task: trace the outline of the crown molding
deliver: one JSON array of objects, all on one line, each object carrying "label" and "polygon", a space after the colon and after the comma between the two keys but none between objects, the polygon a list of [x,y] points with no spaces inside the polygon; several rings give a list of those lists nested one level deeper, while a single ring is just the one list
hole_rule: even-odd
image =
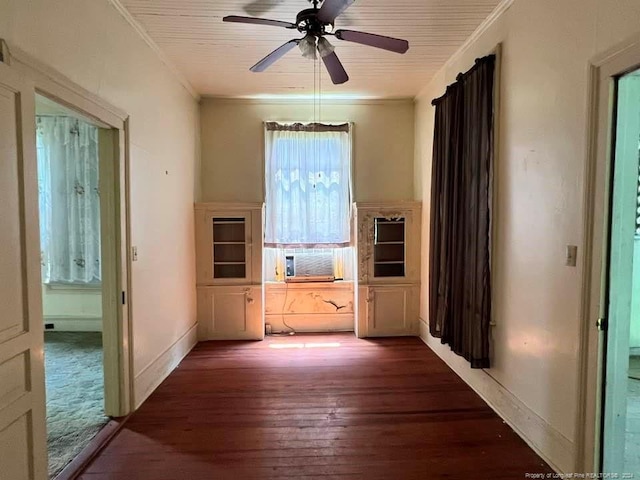
[{"label": "crown molding", "polygon": [[134,18],[120,0],[108,0],[123,18],[131,25],[138,34],[152,50],[161,61],[170,71],[174,76],[196,101],[200,101],[200,95],[194,88],[186,77],[167,56],[147,32],[143,26]]},{"label": "crown molding", "polygon": [[[436,77],[443,70],[450,66],[460,58],[492,25],[511,7],[515,0],[502,0],[490,14],[452,55],[432,77],[432,79]],[[431,81],[428,84],[424,86],[415,98],[416,100],[423,96]]]},{"label": "crown molding", "polygon": [[[201,102],[211,102],[221,104],[234,104],[239,105],[243,104],[252,105],[263,105],[267,104],[280,105],[314,105],[314,99],[292,97],[262,98],[232,97],[209,95],[201,95]],[[411,97],[403,97],[399,98],[326,98],[321,98],[320,102],[323,106],[332,105],[400,105],[413,104],[415,98]]]}]

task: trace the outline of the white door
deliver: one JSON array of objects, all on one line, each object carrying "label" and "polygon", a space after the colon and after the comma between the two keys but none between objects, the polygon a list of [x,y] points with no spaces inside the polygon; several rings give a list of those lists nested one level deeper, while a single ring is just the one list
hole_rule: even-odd
[{"label": "white door", "polygon": [[40,284],[40,257],[38,224],[37,183],[35,147],[35,89],[7,65],[0,63],[0,309],[0,478],[14,480],[47,478],[43,327]]},{"label": "white door", "polygon": [[640,218],[639,201],[640,147],[640,69],[616,79],[615,111],[612,153],[613,182],[610,221],[610,248],[608,270],[608,302],[605,364],[603,446],[603,472],[622,474],[640,472],[640,453],[636,439],[640,437],[640,328]]}]

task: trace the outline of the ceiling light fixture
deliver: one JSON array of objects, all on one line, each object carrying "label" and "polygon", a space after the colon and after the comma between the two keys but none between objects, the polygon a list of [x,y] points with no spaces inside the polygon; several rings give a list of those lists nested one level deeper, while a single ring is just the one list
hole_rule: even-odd
[{"label": "ceiling light fixture", "polygon": [[330,55],[334,52],[335,48],[326,38],[322,37],[321,36],[318,40],[318,45],[317,47],[321,57],[324,58]]},{"label": "ceiling light fixture", "polygon": [[317,59],[316,48],[316,37],[311,34],[307,34],[299,43],[299,48],[302,52],[302,56],[307,59],[315,60]]},{"label": "ceiling light fixture", "polygon": [[[250,70],[254,72],[263,72],[298,45],[303,54],[307,58],[316,60],[318,56],[316,50],[319,50],[324,64],[334,84],[339,85],[348,81],[349,77],[331,44],[323,38],[327,35],[332,35],[338,40],[360,44],[402,54],[407,53],[410,44],[405,40],[370,33],[333,28],[336,21],[356,0],[307,0],[314,6],[299,12],[296,16],[295,22],[284,21],[234,15],[224,16],[223,21],[228,22],[280,27],[291,30],[296,30],[305,36],[301,39],[293,38],[256,63]],[[279,0],[268,0],[272,2]]]}]

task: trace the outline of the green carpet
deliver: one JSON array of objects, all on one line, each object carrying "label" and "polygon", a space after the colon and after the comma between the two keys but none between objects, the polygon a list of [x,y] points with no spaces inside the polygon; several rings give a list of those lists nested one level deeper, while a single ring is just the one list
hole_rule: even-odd
[{"label": "green carpet", "polygon": [[102,334],[98,332],[45,332],[45,364],[47,404],[47,420],[49,467],[49,477],[53,478],[81,451],[109,420],[104,414],[104,398],[102,344]]}]

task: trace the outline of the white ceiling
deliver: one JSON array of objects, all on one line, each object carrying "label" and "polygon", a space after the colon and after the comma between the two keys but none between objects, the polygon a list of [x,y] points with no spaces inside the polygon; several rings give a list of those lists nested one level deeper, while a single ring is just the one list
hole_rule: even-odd
[{"label": "white ceiling", "polygon": [[[243,7],[251,3],[274,7],[258,16],[277,20],[294,21],[297,12],[310,6],[306,0],[121,0],[125,7],[201,95],[244,97],[267,95],[311,95],[314,90],[314,62],[302,58],[298,49],[294,49],[264,73],[253,73],[248,70],[253,64],[288,40],[302,36],[298,32],[277,27],[223,23],[221,18],[226,15],[248,15]],[[445,62],[495,9],[501,0],[356,0],[344,17],[339,17],[335,26],[407,39],[410,44],[410,51],[402,55],[330,38],[350,77],[350,82],[334,87],[325,71],[322,79],[322,92],[345,96],[387,98],[414,97]]]}]

